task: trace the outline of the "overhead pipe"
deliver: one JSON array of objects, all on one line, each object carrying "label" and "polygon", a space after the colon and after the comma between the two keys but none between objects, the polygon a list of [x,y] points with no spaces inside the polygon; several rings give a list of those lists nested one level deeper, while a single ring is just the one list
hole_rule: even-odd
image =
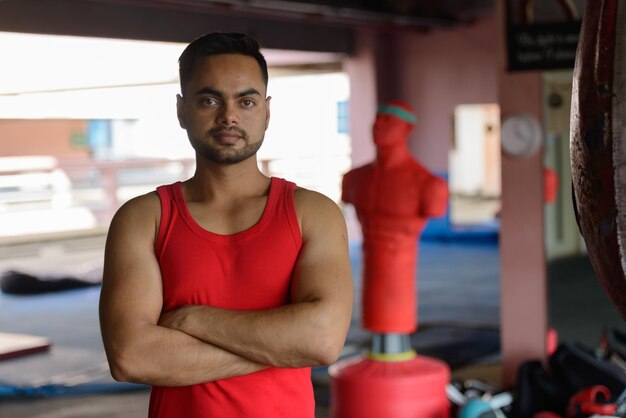
[{"label": "overhead pipe", "polygon": [[403,15],[399,13],[387,13],[370,11],[347,7],[340,7],[284,0],[114,0],[110,1],[98,0],[86,0],[93,2],[115,3],[147,7],[168,8],[176,10],[188,10],[192,9],[200,12],[215,11],[226,14],[266,17],[284,20],[298,20],[315,21],[332,24],[379,26],[395,26],[423,30],[450,27],[456,24],[469,22],[459,20]]}]

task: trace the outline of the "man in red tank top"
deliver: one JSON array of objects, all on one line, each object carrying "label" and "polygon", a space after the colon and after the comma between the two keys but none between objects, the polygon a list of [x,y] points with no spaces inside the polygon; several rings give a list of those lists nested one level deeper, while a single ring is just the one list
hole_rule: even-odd
[{"label": "man in red tank top", "polygon": [[177,98],[178,119],[196,153],[196,171],[189,180],[160,187],[156,191],[130,200],[119,209],[111,224],[107,240],[100,312],[102,333],[111,372],[115,380],[151,384],[150,417],[315,417],[309,367],[334,363],[343,347],[352,309],[353,291],[345,224],[339,208],[330,199],[278,178],[269,178],[259,171],[256,156],[269,122],[270,98],[266,96],[268,76],[266,63],[255,40],[239,33],[217,33],[198,38],[187,47],[180,59],[181,94]]}]

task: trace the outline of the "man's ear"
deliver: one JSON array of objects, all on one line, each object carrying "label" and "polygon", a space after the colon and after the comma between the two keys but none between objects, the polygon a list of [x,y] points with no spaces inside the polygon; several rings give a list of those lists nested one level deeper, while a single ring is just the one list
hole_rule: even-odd
[{"label": "man's ear", "polygon": [[184,116],[185,112],[184,113],[185,104],[185,100],[180,94],[176,94],[176,99],[177,115],[179,123],[182,129],[186,129],[186,125]]},{"label": "man's ear", "polygon": [[265,130],[267,130],[269,126],[270,116],[270,106],[271,96],[269,96],[265,99],[266,103],[266,113]]}]

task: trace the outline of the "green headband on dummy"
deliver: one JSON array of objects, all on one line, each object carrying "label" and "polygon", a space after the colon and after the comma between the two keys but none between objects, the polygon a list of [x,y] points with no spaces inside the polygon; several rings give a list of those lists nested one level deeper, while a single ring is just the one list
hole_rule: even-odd
[{"label": "green headband on dummy", "polygon": [[393,105],[381,105],[378,109],[378,114],[386,114],[393,115],[413,125],[416,121],[416,117],[412,114],[406,110],[400,107]]}]

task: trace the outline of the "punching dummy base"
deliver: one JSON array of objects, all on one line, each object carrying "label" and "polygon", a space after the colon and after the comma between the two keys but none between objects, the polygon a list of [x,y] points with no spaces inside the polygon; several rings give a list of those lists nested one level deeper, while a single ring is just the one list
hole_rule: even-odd
[{"label": "punching dummy base", "polygon": [[381,361],[363,357],[345,360],[330,367],[329,372],[331,376],[331,401],[330,414],[331,418],[448,418],[450,414],[450,407],[446,392],[446,386],[450,378],[449,368],[441,361],[421,356],[417,356],[411,360],[401,361]]}]

